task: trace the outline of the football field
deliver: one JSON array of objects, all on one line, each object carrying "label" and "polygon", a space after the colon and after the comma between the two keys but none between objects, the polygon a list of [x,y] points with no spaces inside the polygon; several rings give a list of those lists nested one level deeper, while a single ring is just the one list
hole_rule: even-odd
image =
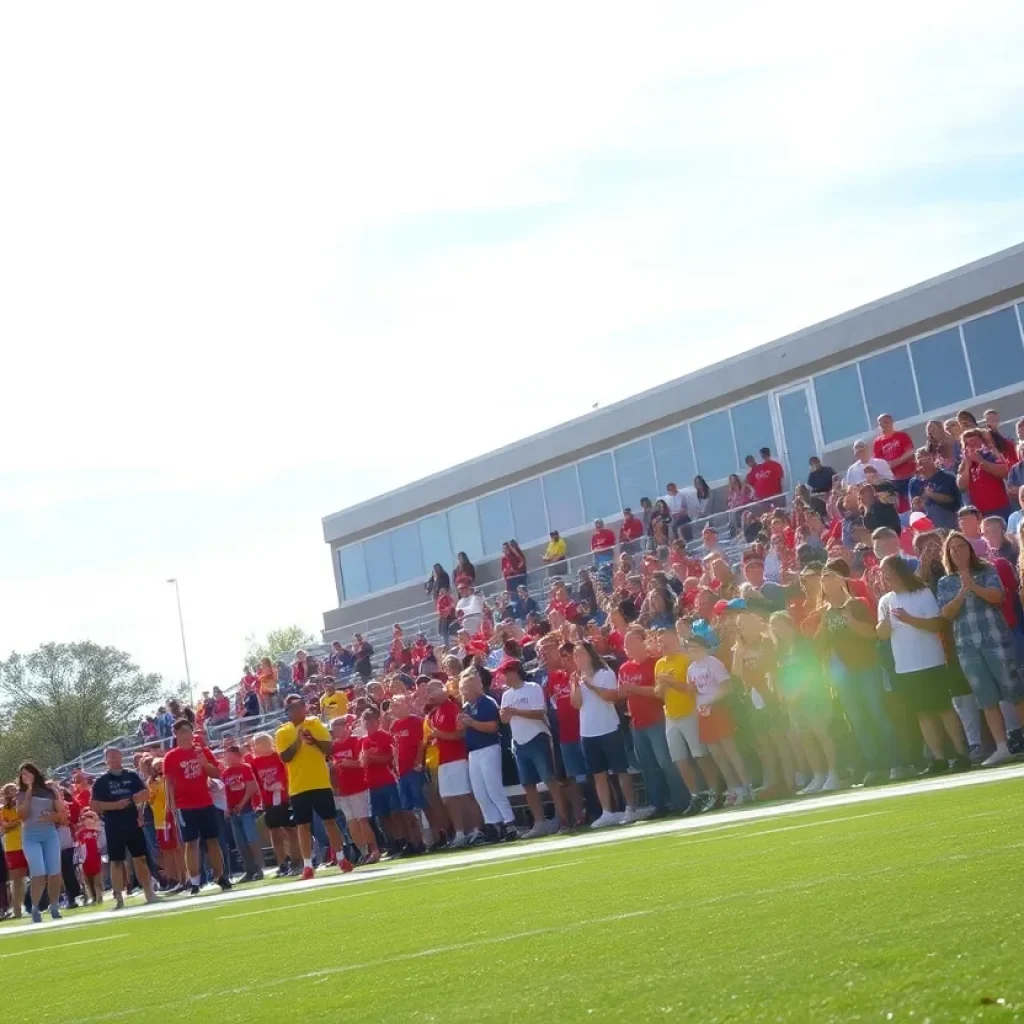
[{"label": "football field", "polygon": [[402,862],[342,877],[332,870],[306,885],[292,880],[229,894],[167,900],[159,908],[67,914],[65,923],[0,927],[0,972],[5,1020],[33,1022],[166,1020],[209,1021],[644,1021],[663,1019],[702,1021],[1008,1021],[1024,1019],[1024,768],[988,772],[616,830]]}]

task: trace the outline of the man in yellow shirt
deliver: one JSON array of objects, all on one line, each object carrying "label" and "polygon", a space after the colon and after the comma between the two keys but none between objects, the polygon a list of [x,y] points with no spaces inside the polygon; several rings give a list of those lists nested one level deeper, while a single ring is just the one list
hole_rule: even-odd
[{"label": "man in yellow shirt", "polygon": [[299,695],[291,695],[284,704],[288,719],[276,732],[275,747],[286,766],[290,801],[303,863],[302,880],[314,878],[312,855],[312,823],[314,812],[322,819],[339,867],[344,871],[352,871],[352,865],[344,855],[344,837],[338,825],[328,762],[332,749],[331,737],[326,727],[318,718],[308,716],[305,702]]},{"label": "man in yellow shirt", "polygon": [[567,555],[567,546],[565,540],[561,538],[557,529],[550,532],[550,539],[541,560],[548,566],[548,574],[552,576],[563,576],[568,574]]},{"label": "man in yellow shirt", "polygon": [[690,689],[687,680],[689,658],[682,652],[680,640],[673,629],[666,628],[658,631],[658,638],[661,655],[655,666],[656,692],[664,698],[666,736],[670,755],[699,810],[707,810],[713,807],[717,799],[716,792],[702,791],[693,763],[695,758],[700,765],[705,778],[712,785],[719,775],[705,747],[700,743],[695,693]]},{"label": "man in yellow shirt", "polygon": [[320,701],[322,711],[326,717],[328,724],[337,718],[347,714],[349,702],[346,694],[336,689],[335,681],[329,677],[325,682],[325,692]]}]

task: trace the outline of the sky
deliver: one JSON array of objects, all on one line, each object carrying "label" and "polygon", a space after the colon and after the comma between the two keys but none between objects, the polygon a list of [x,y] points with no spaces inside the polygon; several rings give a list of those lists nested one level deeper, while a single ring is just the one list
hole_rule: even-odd
[{"label": "sky", "polygon": [[0,415],[0,656],[51,640],[91,639],[128,650],[142,667],[178,681],[184,674],[171,576],[180,580],[192,675],[198,690],[238,680],[246,636],[295,622],[315,633],[337,598],[320,518],[374,495],[1024,240],[1024,4],[861,3],[839,15],[822,3],[640,4],[277,4],[5,4],[0,12],[0,329],[4,376]]}]

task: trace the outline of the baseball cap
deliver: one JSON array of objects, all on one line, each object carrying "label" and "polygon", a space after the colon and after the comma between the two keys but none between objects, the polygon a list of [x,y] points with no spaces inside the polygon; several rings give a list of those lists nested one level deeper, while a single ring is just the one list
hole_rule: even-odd
[{"label": "baseball cap", "polygon": [[909,524],[911,528],[917,531],[929,531],[935,528],[933,521],[923,512],[912,512],[909,518]]}]

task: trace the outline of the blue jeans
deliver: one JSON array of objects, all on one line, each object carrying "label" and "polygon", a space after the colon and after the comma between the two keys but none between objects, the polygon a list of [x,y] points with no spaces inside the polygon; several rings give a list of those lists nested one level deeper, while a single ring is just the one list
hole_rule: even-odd
[{"label": "blue jeans", "polygon": [[669,752],[664,723],[660,722],[647,727],[633,730],[633,741],[635,753],[645,780],[650,803],[659,810],[671,807],[677,810],[683,810],[690,804],[690,795],[678,772]]},{"label": "blue jeans", "polygon": [[56,827],[51,824],[25,824],[22,828],[22,847],[30,878],[38,878],[61,874],[61,854],[60,843]]},{"label": "blue jeans", "polygon": [[257,841],[258,837],[255,812],[250,809],[229,815],[228,820],[234,837],[235,843],[243,862],[246,872],[251,874],[260,869],[260,865],[254,860],[252,847]]},{"label": "blue jeans", "polygon": [[866,765],[869,769],[887,770],[900,765],[899,748],[895,732],[884,705],[882,672],[879,666],[855,670],[847,668],[834,655],[830,660],[830,668],[840,697],[840,701]]}]

